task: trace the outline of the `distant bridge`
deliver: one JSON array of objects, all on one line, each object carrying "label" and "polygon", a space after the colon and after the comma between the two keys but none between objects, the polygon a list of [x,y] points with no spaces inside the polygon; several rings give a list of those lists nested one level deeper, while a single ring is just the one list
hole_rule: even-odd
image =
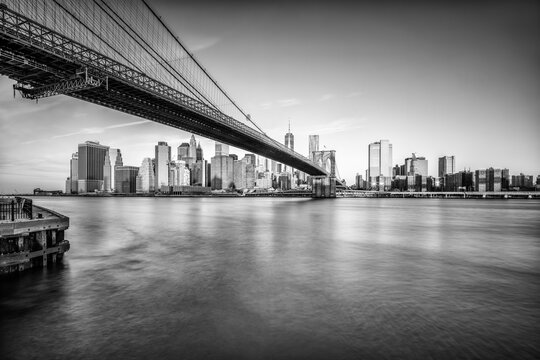
[{"label": "distant bridge", "polygon": [[0,0],[0,75],[5,75],[18,82],[14,86],[25,98],[34,99],[63,94],[187,131],[252,152],[277,161],[314,176],[326,176],[333,175],[317,164],[266,135],[217,83],[156,14],[146,1],[90,0]]}]

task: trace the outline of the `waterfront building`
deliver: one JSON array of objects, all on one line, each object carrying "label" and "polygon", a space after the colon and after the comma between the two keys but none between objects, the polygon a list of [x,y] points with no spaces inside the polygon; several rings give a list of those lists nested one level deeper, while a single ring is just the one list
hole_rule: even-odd
[{"label": "waterfront building", "polygon": [[192,185],[205,186],[206,186],[207,166],[207,161],[205,160],[197,160],[195,164],[193,164],[192,175]]},{"label": "waterfront building", "polygon": [[226,150],[222,147],[218,147],[216,142],[216,156],[211,158],[211,188],[214,190],[219,190],[231,188],[234,186],[234,159],[230,156],[224,154],[228,152],[228,147]]},{"label": "waterfront building", "polygon": [[236,189],[250,189],[254,188],[255,184],[255,167],[253,163],[251,163],[252,159],[250,156],[247,155],[241,160],[234,161],[234,169],[233,173],[234,179],[234,185]]},{"label": "waterfront building", "polygon": [[412,175],[415,175],[428,176],[428,160],[425,159],[425,157],[418,157],[413,152],[412,157],[412,159],[410,167],[410,171]]},{"label": "waterfront building", "polygon": [[485,169],[475,170],[475,191],[482,192],[488,191],[487,190],[487,172]]},{"label": "waterfront building", "polygon": [[456,168],[455,165],[455,156],[444,156],[439,158],[438,163],[438,175],[441,179],[442,178],[447,174],[451,174],[455,173]]},{"label": "waterfront building", "polygon": [[379,142],[375,142],[368,145],[368,168],[367,181],[373,185],[373,183],[378,184],[378,182],[376,178],[381,176],[391,178],[393,173],[392,166],[393,162],[392,157],[392,144],[389,143],[389,140],[380,140]]},{"label": "waterfront building", "polygon": [[413,158],[411,157],[405,159],[404,168],[402,171],[402,174],[408,176],[413,175],[412,168],[412,162]]},{"label": "waterfront building", "polygon": [[450,192],[461,191],[474,191],[473,173],[469,171],[461,171],[453,174],[446,174],[444,178],[445,190]]},{"label": "waterfront building", "polygon": [[313,152],[315,151],[319,151],[319,135],[309,135],[309,159],[313,161],[314,161],[314,156]]},{"label": "waterfront building", "polygon": [[78,145],[78,183],[77,185],[79,193],[85,193],[99,191],[103,186],[103,173],[106,155],[109,148],[94,141],[87,141],[84,143]]},{"label": "waterfront building", "polygon": [[266,172],[259,173],[257,177],[256,184],[256,188],[268,189],[272,187],[272,175],[270,171],[264,171]]},{"label": "waterfront building", "polygon": [[361,175],[357,173],[356,175],[355,182],[356,189],[363,189],[365,188],[364,181]]},{"label": "waterfront building", "polygon": [[506,169],[502,169],[501,176],[501,188],[506,191],[509,190],[510,186],[511,176],[510,178],[509,169],[504,168]]},{"label": "waterfront building", "polygon": [[290,190],[291,188],[291,174],[287,172],[283,172],[279,174],[278,181],[278,188],[282,190]]},{"label": "waterfront building", "polygon": [[500,192],[502,187],[502,170],[500,169],[496,169],[490,168],[488,169],[487,170],[487,191],[498,192]]},{"label": "waterfront building", "polygon": [[103,186],[102,190],[105,192],[111,192],[112,188],[111,179],[112,181],[112,173],[111,168],[110,153],[108,148],[106,152],[104,164],[103,175]]},{"label": "waterfront building", "polygon": [[70,160],[70,176],[67,178],[66,183],[66,194],[74,194],[78,193],[78,152],[74,152]]},{"label": "waterfront building", "polygon": [[150,193],[154,192],[155,181],[154,178],[154,172],[152,159],[148,158],[144,158],[138,172],[136,183],[136,193]]},{"label": "waterfront building", "polygon": [[154,181],[155,181],[154,187],[156,190],[161,188],[161,186],[169,186],[169,164],[171,161],[171,148],[166,142],[160,141],[155,147],[155,163],[154,167],[155,173]]},{"label": "waterfront building", "polygon": [[132,194],[136,193],[136,189],[137,177],[139,168],[134,166],[119,166],[115,168],[115,192],[123,194]]},{"label": "waterfront building", "polygon": [[169,164],[169,186],[187,186],[191,184],[191,172],[187,164],[184,160],[179,160],[175,162],[174,161]]},{"label": "waterfront building", "polygon": [[111,191],[114,191],[115,181],[115,173],[114,169],[119,166],[123,166],[123,161],[121,151],[120,149],[116,149],[110,148],[109,151],[110,157],[115,159],[114,166],[111,172]]},{"label": "waterfront building", "polygon": [[525,175],[521,172],[520,175],[513,175],[512,178],[512,187],[514,188],[518,188],[521,190],[530,190],[534,189],[534,177],[531,175]]}]

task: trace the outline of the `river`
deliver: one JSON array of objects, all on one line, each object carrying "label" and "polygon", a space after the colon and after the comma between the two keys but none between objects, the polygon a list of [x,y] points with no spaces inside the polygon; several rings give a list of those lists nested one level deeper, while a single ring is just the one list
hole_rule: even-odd
[{"label": "river", "polygon": [[65,235],[72,245],[62,265],[0,279],[0,358],[5,359],[99,359],[320,359],[450,359],[455,358],[540,359],[540,200],[386,199],[191,198],[126,198],[36,197],[34,203],[70,216],[71,224]]}]

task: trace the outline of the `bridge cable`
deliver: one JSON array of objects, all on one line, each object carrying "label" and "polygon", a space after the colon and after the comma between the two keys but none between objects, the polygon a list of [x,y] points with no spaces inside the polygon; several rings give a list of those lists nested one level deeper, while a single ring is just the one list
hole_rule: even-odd
[{"label": "bridge cable", "polygon": [[133,63],[106,41],[102,39],[99,35],[83,22],[56,0],[52,0],[69,15],[78,22],[95,36],[99,39],[105,44],[129,63],[140,72],[144,73],[137,65]]},{"label": "bridge cable", "polygon": [[205,69],[187,49],[180,41],[176,35],[175,35],[150,6],[146,0],[142,0],[142,1],[154,16],[168,32],[175,40],[186,52],[191,58],[195,63],[204,73],[229,101],[240,111],[240,113],[260,131],[266,135],[262,129],[250,119],[252,118],[246,114],[236,103],[217,83]]},{"label": "bridge cable", "polygon": [[[158,59],[146,48],[152,49],[155,54],[164,62],[167,63],[167,61],[156,51],[128,24],[104,1],[102,0],[103,4],[119,19],[121,20],[123,24],[143,42],[146,46],[144,46],[128,31],[110,14],[95,0],[94,3],[106,14],[129,36],[155,60],[159,63]],[[204,99],[209,104],[213,106],[216,110],[221,111],[216,104],[201,93],[196,88],[190,81],[185,78],[173,67],[169,65],[169,67],[185,82],[183,82],[176,76],[167,68],[160,64],[174,79],[183,85],[194,95],[202,102],[206,102],[202,100]],[[200,95],[200,97],[195,94],[194,92]]]}]

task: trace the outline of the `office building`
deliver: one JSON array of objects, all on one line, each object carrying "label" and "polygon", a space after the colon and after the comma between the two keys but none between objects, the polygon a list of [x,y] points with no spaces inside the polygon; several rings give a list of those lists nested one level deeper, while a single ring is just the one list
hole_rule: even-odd
[{"label": "office building", "polygon": [[203,154],[203,150],[199,141],[196,151],[196,161],[202,161],[204,159]]},{"label": "office building", "polygon": [[111,167],[110,154],[109,149],[107,149],[105,157],[103,173],[103,186],[102,190],[105,192],[111,192],[113,186],[111,182],[113,177],[112,174]]},{"label": "office building", "polygon": [[455,162],[455,156],[443,156],[438,159],[438,177],[443,179],[445,175],[455,173],[456,169]]},{"label": "office building", "polygon": [[410,171],[411,175],[415,175],[428,176],[428,161],[424,158],[426,157],[418,157],[413,153],[410,167]]},{"label": "office building", "polygon": [[[393,173],[392,144],[390,144],[388,140],[380,140],[379,142],[375,142],[368,145],[368,172],[366,181],[373,185],[379,183],[376,178],[382,176],[387,178],[391,178]],[[386,185],[386,180],[384,182]]]},{"label": "office building", "polygon": [[137,176],[138,174],[139,168],[134,166],[119,166],[115,168],[115,192],[125,194],[132,194],[136,193]]},{"label": "office building", "polygon": [[163,186],[169,186],[169,164],[171,161],[171,148],[166,142],[160,141],[155,147],[155,157],[154,172],[155,170],[154,185],[155,191],[157,191]]},{"label": "office building", "polygon": [[484,168],[480,170],[476,170],[475,173],[475,191],[482,192],[483,192],[487,191],[487,172]]},{"label": "office building", "polygon": [[219,156],[223,155],[228,156],[229,154],[229,145],[217,142],[215,144],[215,156]]},{"label": "office building", "polygon": [[66,194],[74,194],[78,193],[78,154],[77,152],[72,154],[72,158],[70,160],[70,175],[67,179],[66,184]]},{"label": "office building", "polygon": [[190,139],[189,146],[189,153],[188,153],[190,158],[194,160],[191,161],[195,162],[197,159],[197,145],[196,140],[194,135],[192,134]]},{"label": "office building", "polygon": [[144,158],[138,172],[136,183],[136,193],[150,193],[154,192],[155,181],[154,178],[154,172],[152,159],[148,158]]},{"label": "office building", "polygon": [[211,183],[211,188],[214,190],[219,190],[231,188],[234,186],[234,159],[227,155],[217,155],[211,158],[211,174],[212,178]]},{"label": "office building", "polygon": [[177,160],[187,161],[185,160],[190,157],[190,144],[185,142],[183,143],[177,147]]},{"label": "office building", "polygon": [[[291,132],[290,127],[290,120],[289,122],[289,126],[288,131],[285,135],[285,146],[289,149],[293,151],[294,151],[294,136]],[[292,174],[294,170],[293,169],[292,167],[284,165],[284,171],[289,172]]]},{"label": "office building", "polygon": [[91,141],[87,141],[84,143],[78,145],[78,193],[84,193],[93,192],[101,190],[103,186],[103,173],[106,155],[109,148],[96,142]]},{"label": "office building", "polygon": [[309,135],[309,159],[313,161],[314,159],[313,151],[319,151],[319,135]]}]

